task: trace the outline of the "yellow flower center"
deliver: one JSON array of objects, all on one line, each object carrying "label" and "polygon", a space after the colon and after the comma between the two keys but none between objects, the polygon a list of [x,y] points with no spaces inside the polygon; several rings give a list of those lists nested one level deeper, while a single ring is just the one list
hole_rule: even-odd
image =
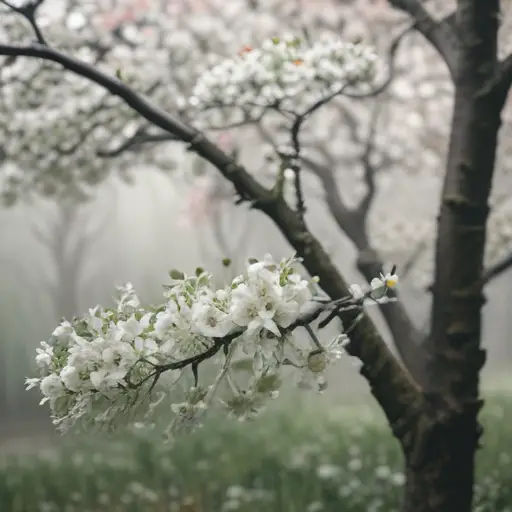
[{"label": "yellow flower center", "polygon": [[385,281],[387,287],[392,288],[396,286],[397,284],[397,279],[395,278],[390,278],[386,279],[386,283]]}]

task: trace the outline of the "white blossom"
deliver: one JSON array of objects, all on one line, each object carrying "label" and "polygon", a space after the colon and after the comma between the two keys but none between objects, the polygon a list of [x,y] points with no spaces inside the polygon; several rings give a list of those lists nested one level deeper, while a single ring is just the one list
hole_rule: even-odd
[{"label": "white blossom", "polygon": [[49,367],[52,361],[53,355],[53,348],[47,343],[43,341],[41,344],[41,348],[36,349],[37,354],[36,359],[36,364],[41,367]]},{"label": "white blossom", "polygon": [[[275,37],[264,41],[259,48],[243,47],[236,56],[222,61],[206,72],[202,74],[196,84],[189,102],[191,107],[207,112],[217,108],[231,107],[235,116],[241,114],[234,107],[252,110],[254,118],[258,116],[261,111],[268,108],[280,108],[297,111],[306,110],[318,101],[340,92],[347,87],[359,87],[368,86],[373,79],[377,57],[373,49],[365,45],[346,42],[330,37],[323,37],[311,45],[296,37],[291,36],[281,38]],[[231,122],[237,122],[234,116]]]},{"label": "white blossom", "polygon": [[43,403],[47,400],[53,400],[60,397],[64,395],[65,391],[63,383],[61,379],[58,375],[54,374],[50,374],[41,379],[40,386],[41,392],[44,397],[41,403]]},{"label": "white blossom", "polygon": [[[35,354],[40,377],[26,380],[27,390],[38,385],[45,401],[49,403],[55,424],[63,430],[92,421],[99,424],[110,423],[123,411],[135,406],[142,395],[140,388],[151,390],[159,382],[164,393],[148,406],[150,415],[179,381],[186,366],[182,361],[213,357],[224,346],[226,361],[212,384],[206,388],[194,387],[189,390],[185,402],[171,406],[177,417],[170,430],[174,432],[181,425],[197,426],[203,413],[208,408],[221,380],[236,361],[238,349],[250,358],[252,373],[246,389],[240,389],[231,376],[229,382],[235,396],[222,401],[231,413],[242,419],[252,417],[260,411],[267,401],[279,396],[280,370],[285,359],[293,359],[300,372],[300,385],[323,390],[326,386],[325,369],[344,355],[344,348],[349,341],[346,335],[339,335],[321,346],[316,339],[313,350],[301,348],[293,335],[293,330],[303,311],[310,311],[314,304],[309,285],[317,280],[305,280],[294,268],[300,259],[290,258],[276,262],[269,254],[262,261],[249,261],[244,273],[236,277],[228,286],[215,289],[211,275],[199,268],[192,277],[176,271],[171,272],[171,284],[165,287],[163,304],[153,309],[142,306],[132,285],[121,286],[116,306],[111,309],[91,308],[84,317],[62,322],[53,332],[49,342],[43,341]],[[378,278],[383,288],[396,284],[397,276],[387,274]]]},{"label": "white blossom", "polygon": [[82,386],[80,376],[78,371],[76,367],[72,366],[66,366],[61,370],[60,377],[66,388],[71,391],[76,392],[80,391]]},{"label": "white blossom", "polygon": [[370,283],[370,285],[372,292],[372,297],[378,300],[381,299],[381,301],[386,298],[385,296],[387,289],[391,288],[395,288],[398,284],[398,276],[395,274],[387,273],[386,275],[382,274],[377,278],[373,278]]},{"label": "white blossom", "polygon": [[205,300],[201,300],[192,306],[192,317],[195,324],[196,328],[201,335],[209,337],[222,337],[227,335],[233,328],[233,321],[229,314],[221,310],[216,305],[212,304]]}]

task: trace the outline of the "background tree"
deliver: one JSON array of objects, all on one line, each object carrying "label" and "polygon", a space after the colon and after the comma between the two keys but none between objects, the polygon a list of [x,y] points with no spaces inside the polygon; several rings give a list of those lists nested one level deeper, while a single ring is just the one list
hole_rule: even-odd
[{"label": "background tree", "polygon": [[103,212],[100,218],[91,211],[94,206],[83,202],[72,196],[47,205],[47,215],[33,221],[32,231],[33,235],[43,247],[49,258],[52,269],[42,274],[43,283],[42,287],[50,301],[54,318],[72,318],[80,314],[84,310],[80,305],[81,297],[91,295],[90,287],[94,285],[98,273],[106,262],[100,262],[99,267],[92,271],[86,267],[92,251],[96,252],[106,234],[106,230],[111,222],[115,221],[116,215],[116,206],[115,195],[111,194],[107,210]]},{"label": "background tree", "polygon": [[[33,372],[32,349],[25,339],[37,339],[62,317],[71,318],[83,312],[83,304],[92,301],[111,299],[111,289],[106,297],[101,295],[99,285],[102,281],[109,282],[108,276],[114,257],[113,247],[109,252],[102,251],[106,237],[116,222],[117,213],[115,192],[108,182],[101,192],[105,194],[107,207],[100,211],[102,201],[97,198],[89,202],[83,202],[74,197],[64,198],[57,202],[52,199],[33,201],[30,206],[38,208],[38,215],[33,215],[29,208],[14,213],[20,213],[19,218],[11,217],[12,226],[3,230],[5,239],[10,243],[5,245],[0,261],[3,272],[2,287],[7,300],[2,303],[2,338],[0,344],[2,355],[2,381],[0,387],[0,413],[2,428],[13,429],[26,429],[26,424],[47,423],[48,417],[35,407],[34,399],[25,393],[19,381],[19,375]],[[13,254],[17,247],[21,247],[23,258]],[[25,220],[28,230],[23,225],[14,227],[19,219]],[[14,319],[31,317],[31,322],[24,322]],[[116,285],[114,279],[110,286]]]},{"label": "background tree", "polygon": [[[482,405],[478,390],[478,376],[486,356],[480,345],[480,313],[484,280],[483,265],[489,195],[495,165],[498,130],[511,79],[510,57],[499,61],[497,40],[500,5],[499,1],[458,0],[455,13],[437,22],[419,1],[398,1],[390,3],[414,18],[414,27],[430,42],[447,66],[454,85],[454,102],[446,169],[441,195],[432,290],[433,300],[430,333],[414,361],[421,361],[416,370],[411,368],[415,383],[392,356],[368,317],[357,323],[352,331],[348,352],[363,362],[361,371],[370,383],[372,392],[382,407],[404,451],[407,473],[405,510],[470,510],[475,452],[481,432],[476,418]],[[156,108],[123,82],[86,63],[73,59],[47,45],[38,34],[39,43],[30,45],[1,44],[0,53],[8,57],[27,56],[56,62],[102,86],[122,99],[149,122],[189,145],[189,149],[206,159],[232,183],[239,197],[270,217],[290,243],[304,259],[305,266],[312,275],[318,275],[323,290],[333,299],[348,295],[348,287],[319,242],[308,229],[304,215],[304,201],[300,179],[302,173],[296,157],[293,164],[298,207],[295,211],[285,198],[275,194],[249,174],[241,164],[222,151],[196,129]],[[342,316],[350,325],[356,318],[349,311]],[[304,118],[299,115],[291,133],[295,134]],[[33,12],[21,10],[34,26]],[[278,155],[283,165],[289,156],[279,151]],[[414,343],[409,333],[397,339]],[[295,146],[295,157],[301,153]]]}]

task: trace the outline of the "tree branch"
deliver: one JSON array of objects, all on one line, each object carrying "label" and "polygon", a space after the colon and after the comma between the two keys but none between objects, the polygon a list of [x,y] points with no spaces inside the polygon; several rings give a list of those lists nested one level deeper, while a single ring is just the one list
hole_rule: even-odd
[{"label": "tree branch", "polygon": [[500,102],[503,104],[505,103],[508,93],[512,84],[512,54],[509,54],[506,58],[500,61],[498,65],[498,70],[495,79],[491,82],[490,87],[494,89]]},{"label": "tree branch", "polygon": [[[305,158],[305,162],[320,180],[325,192],[327,205],[332,216],[340,228],[350,239],[358,251],[357,267],[368,282],[383,270],[383,263],[379,258],[377,254],[371,247],[365,233],[364,218],[357,212],[346,207],[339,193],[339,189],[332,171],[326,167],[317,164]],[[421,332],[414,325],[402,303],[395,303],[379,305],[381,311],[392,335],[396,348],[408,370],[418,383],[423,383],[423,376],[425,356],[421,348],[422,338]]]},{"label": "tree branch", "polygon": [[[325,154],[330,166],[324,166],[305,156],[301,156],[301,161],[319,178],[324,191],[327,205],[332,216],[340,228],[352,242],[358,251],[359,255],[357,263],[358,269],[369,283],[383,269],[383,262],[379,260],[377,253],[371,247],[366,232],[366,216],[369,208],[351,210],[345,204],[339,192],[338,186],[332,168],[336,164],[329,153]],[[385,320],[390,330],[397,349],[404,364],[417,383],[421,385],[425,380],[424,370],[426,357],[421,346],[423,339],[422,332],[416,328],[402,304],[398,302],[391,304],[383,304],[379,305]],[[348,116],[352,140],[356,143],[362,142],[358,137],[356,119],[352,116]],[[369,167],[370,152],[372,148],[373,133],[370,129],[369,139],[366,143],[363,158]],[[256,126],[263,140],[275,147],[275,144],[267,130],[260,124]],[[368,168],[368,172],[374,172],[373,168]],[[344,116],[349,114],[343,110]]]},{"label": "tree branch", "polygon": [[454,15],[452,14],[438,22],[432,17],[422,4],[422,0],[388,0],[389,4],[393,7],[410,15],[414,22],[414,28],[426,38],[438,52],[442,57],[448,68],[452,77],[456,74],[458,43],[457,35],[454,29]]},{"label": "tree branch", "polygon": [[17,7],[6,0],[0,0],[0,4],[4,5],[14,12],[19,14],[25,18],[29,23],[34,31],[38,42],[43,45],[46,45],[47,43],[37,23],[35,18],[37,10],[44,1],[45,0],[34,0],[29,2],[22,6]]},{"label": "tree branch", "polygon": [[104,158],[114,158],[126,151],[134,151],[138,146],[150,143],[170,142],[179,140],[173,135],[168,133],[156,134],[152,134],[146,133],[145,129],[141,127],[137,130],[133,136],[128,138],[116,147],[111,149],[99,150],[96,153],[97,156]]},{"label": "tree branch", "polygon": [[367,187],[367,190],[357,209],[360,214],[365,218],[366,218],[375,195],[376,191],[376,187],[375,180],[376,170],[371,162],[371,158],[374,148],[375,143],[374,143],[379,114],[383,106],[382,103],[376,103],[373,108],[370,120],[369,132],[364,145],[364,150],[361,159],[364,171],[364,181]]},{"label": "tree branch", "polygon": [[295,175],[295,188],[297,204],[297,211],[303,221],[306,210],[305,201],[302,184],[301,175],[300,157],[301,151],[301,145],[299,137],[301,129],[304,123],[309,117],[312,114],[330,101],[335,97],[342,93],[345,88],[343,85],[343,87],[329,95],[317,101],[303,113],[297,116],[290,130],[292,146],[294,150],[294,154],[293,161],[290,161],[290,167]]},{"label": "tree branch", "polygon": [[512,267],[512,253],[509,254],[502,259],[493,265],[487,268],[484,272],[482,280],[484,285],[488,284],[507,270]]}]

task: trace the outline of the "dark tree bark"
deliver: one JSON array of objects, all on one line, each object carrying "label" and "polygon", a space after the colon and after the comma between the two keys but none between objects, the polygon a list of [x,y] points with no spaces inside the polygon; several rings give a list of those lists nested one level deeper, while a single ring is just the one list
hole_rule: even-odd
[{"label": "dark tree bark", "polygon": [[485,353],[481,348],[481,308],[483,304],[483,262],[489,197],[492,181],[503,97],[493,83],[498,72],[497,39],[499,8],[499,0],[459,0],[453,25],[454,32],[457,36],[452,73],[455,86],[455,98],[448,158],[438,224],[431,332],[425,344],[428,355],[426,362],[428,407],[425,411],[426,428],[417,428],[418,439],[423,441],[422,456],[416,462],[414,455],[406,451],[407,481],[404,511],[408,512],[469,511],[472,505],[475,456],[481,431],[477,417],[483,402],[479,399],[479,373],[485,361]]}]

